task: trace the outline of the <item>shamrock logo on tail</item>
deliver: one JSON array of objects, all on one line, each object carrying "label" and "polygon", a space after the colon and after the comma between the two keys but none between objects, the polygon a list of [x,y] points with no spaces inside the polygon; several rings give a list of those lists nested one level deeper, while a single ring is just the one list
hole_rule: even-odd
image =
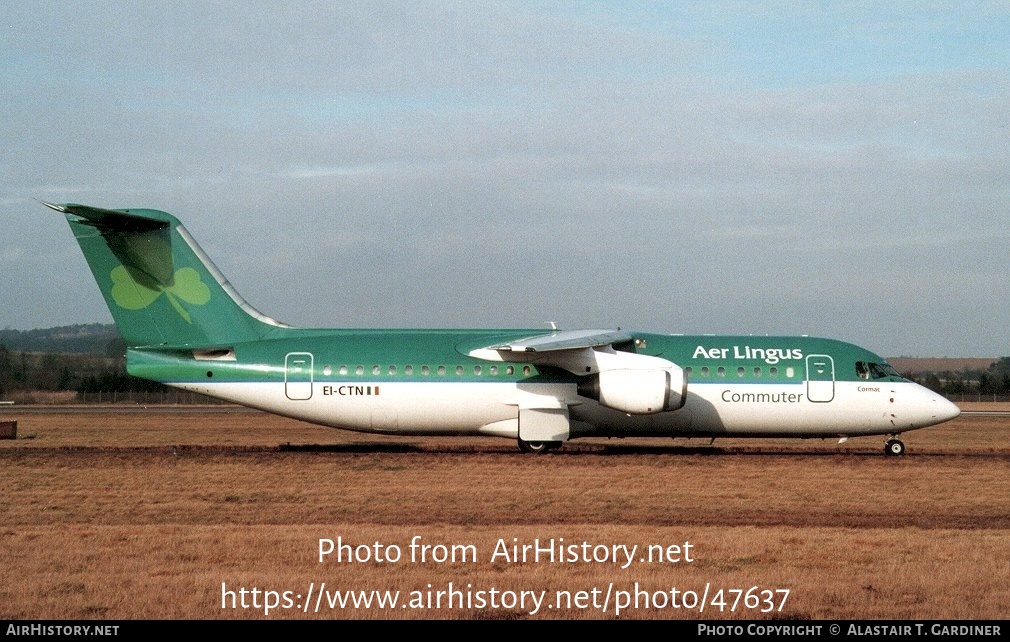
[{"label": "shamrock logo on tail", "polygon": [[111,296],[120,307],[130,310],[137,310],[145,308],[150,305],[164,293],[170,304],[186,322],[192,324],[191,316],[179,300],[195,305],[205,305],[210,299],[210,290],[202,281],[196,269],[186,267],[175,271],[173,284],[166,287],[159,284],[147,285],[148,279],[135,277],[127,267],[120,265],[110,272],[113,283]]}]

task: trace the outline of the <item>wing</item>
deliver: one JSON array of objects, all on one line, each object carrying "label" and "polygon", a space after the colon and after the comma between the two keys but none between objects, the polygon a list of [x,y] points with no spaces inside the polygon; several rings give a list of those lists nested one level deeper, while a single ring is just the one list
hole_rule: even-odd
[{"label": "wing", "polygon": [[633,334],[619,330],[576,330],[552,331],[520,338],[477,348],[468,352],[469,356],[494,361],[510,361],[519,360],[537,364],[558,367],[578,375],[583,375],[598,372],[600,368],[600,353],[614,353],[614,344],[627,343],[633,340]]},{"label": "wing", "polygon": [[[601,405],[632,414],[649,414],[680,409],[686,402],[687,378],[682,368],[664,358],[614,348],[620,344],[638,343],[632,333],[619,330],[587,330],[553,331],[490,345],[469,351],[469,356],[496,361],[516,360],[563,369],[579,377],[578,396],[596,399]],[[538,396],[535,404],[528,400],[519,402],[520,409],[556,408],[554,404],[545,404],[543,396]],[[573,405],[580,403],[572,398],[559,398],[551,400],[558,404]]]},{"label": "wing", "polygon": [[633,338],[631,334],[620,330],[569,330],[567,331],[555,331],[523,338],[505,343],[489,346],[486,349],[502,352],[546,352],[610,346],[616,343],[623,343],[630,342]]}]

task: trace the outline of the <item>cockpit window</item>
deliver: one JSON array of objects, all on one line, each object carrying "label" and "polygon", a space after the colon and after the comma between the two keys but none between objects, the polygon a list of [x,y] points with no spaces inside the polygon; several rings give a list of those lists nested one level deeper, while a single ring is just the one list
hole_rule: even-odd
[{"label": "cockpit window", "polygon": [[899,377],[901,376],[893,367],[886,363],[880,363],[858,361],[855,365],[857,377],[868,380],[888,378],[889,377]]}]

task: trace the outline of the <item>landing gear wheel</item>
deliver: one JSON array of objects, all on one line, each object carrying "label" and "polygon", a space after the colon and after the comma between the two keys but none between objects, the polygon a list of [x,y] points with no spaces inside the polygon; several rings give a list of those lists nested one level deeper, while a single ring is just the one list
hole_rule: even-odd
[{"label": "landing gear wheel", "polygon": [[902,441],[896,438],[892,438],[886,442],[884,449],[885,455],[892,456],[898,456],[903,455],[905,451],[905,447]]},{"label": "landing gear wheel", "polygon": [[519,438],[518,443],[519,450],[526,453],[540,454],[556,448],[560,447],[561,442],[549,441],[526,441]]}]

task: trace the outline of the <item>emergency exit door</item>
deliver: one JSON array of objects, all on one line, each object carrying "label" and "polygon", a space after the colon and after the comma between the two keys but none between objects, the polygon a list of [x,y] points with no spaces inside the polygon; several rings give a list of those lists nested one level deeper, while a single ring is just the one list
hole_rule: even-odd
[{"label": "emergency exit door", "polygon": [[810,402],[829,402],[833,400],[834,394],[834,370],[833,359],[827,355],[808,355],[806,359],[807,393]]},{"label": "emergency exit door", "polygon": [[294,400],[306,400],[312,397],[313,379],[313,354],[305,352],[295,352],[286,354],[285,367],[285,393],[288,398]]}]

